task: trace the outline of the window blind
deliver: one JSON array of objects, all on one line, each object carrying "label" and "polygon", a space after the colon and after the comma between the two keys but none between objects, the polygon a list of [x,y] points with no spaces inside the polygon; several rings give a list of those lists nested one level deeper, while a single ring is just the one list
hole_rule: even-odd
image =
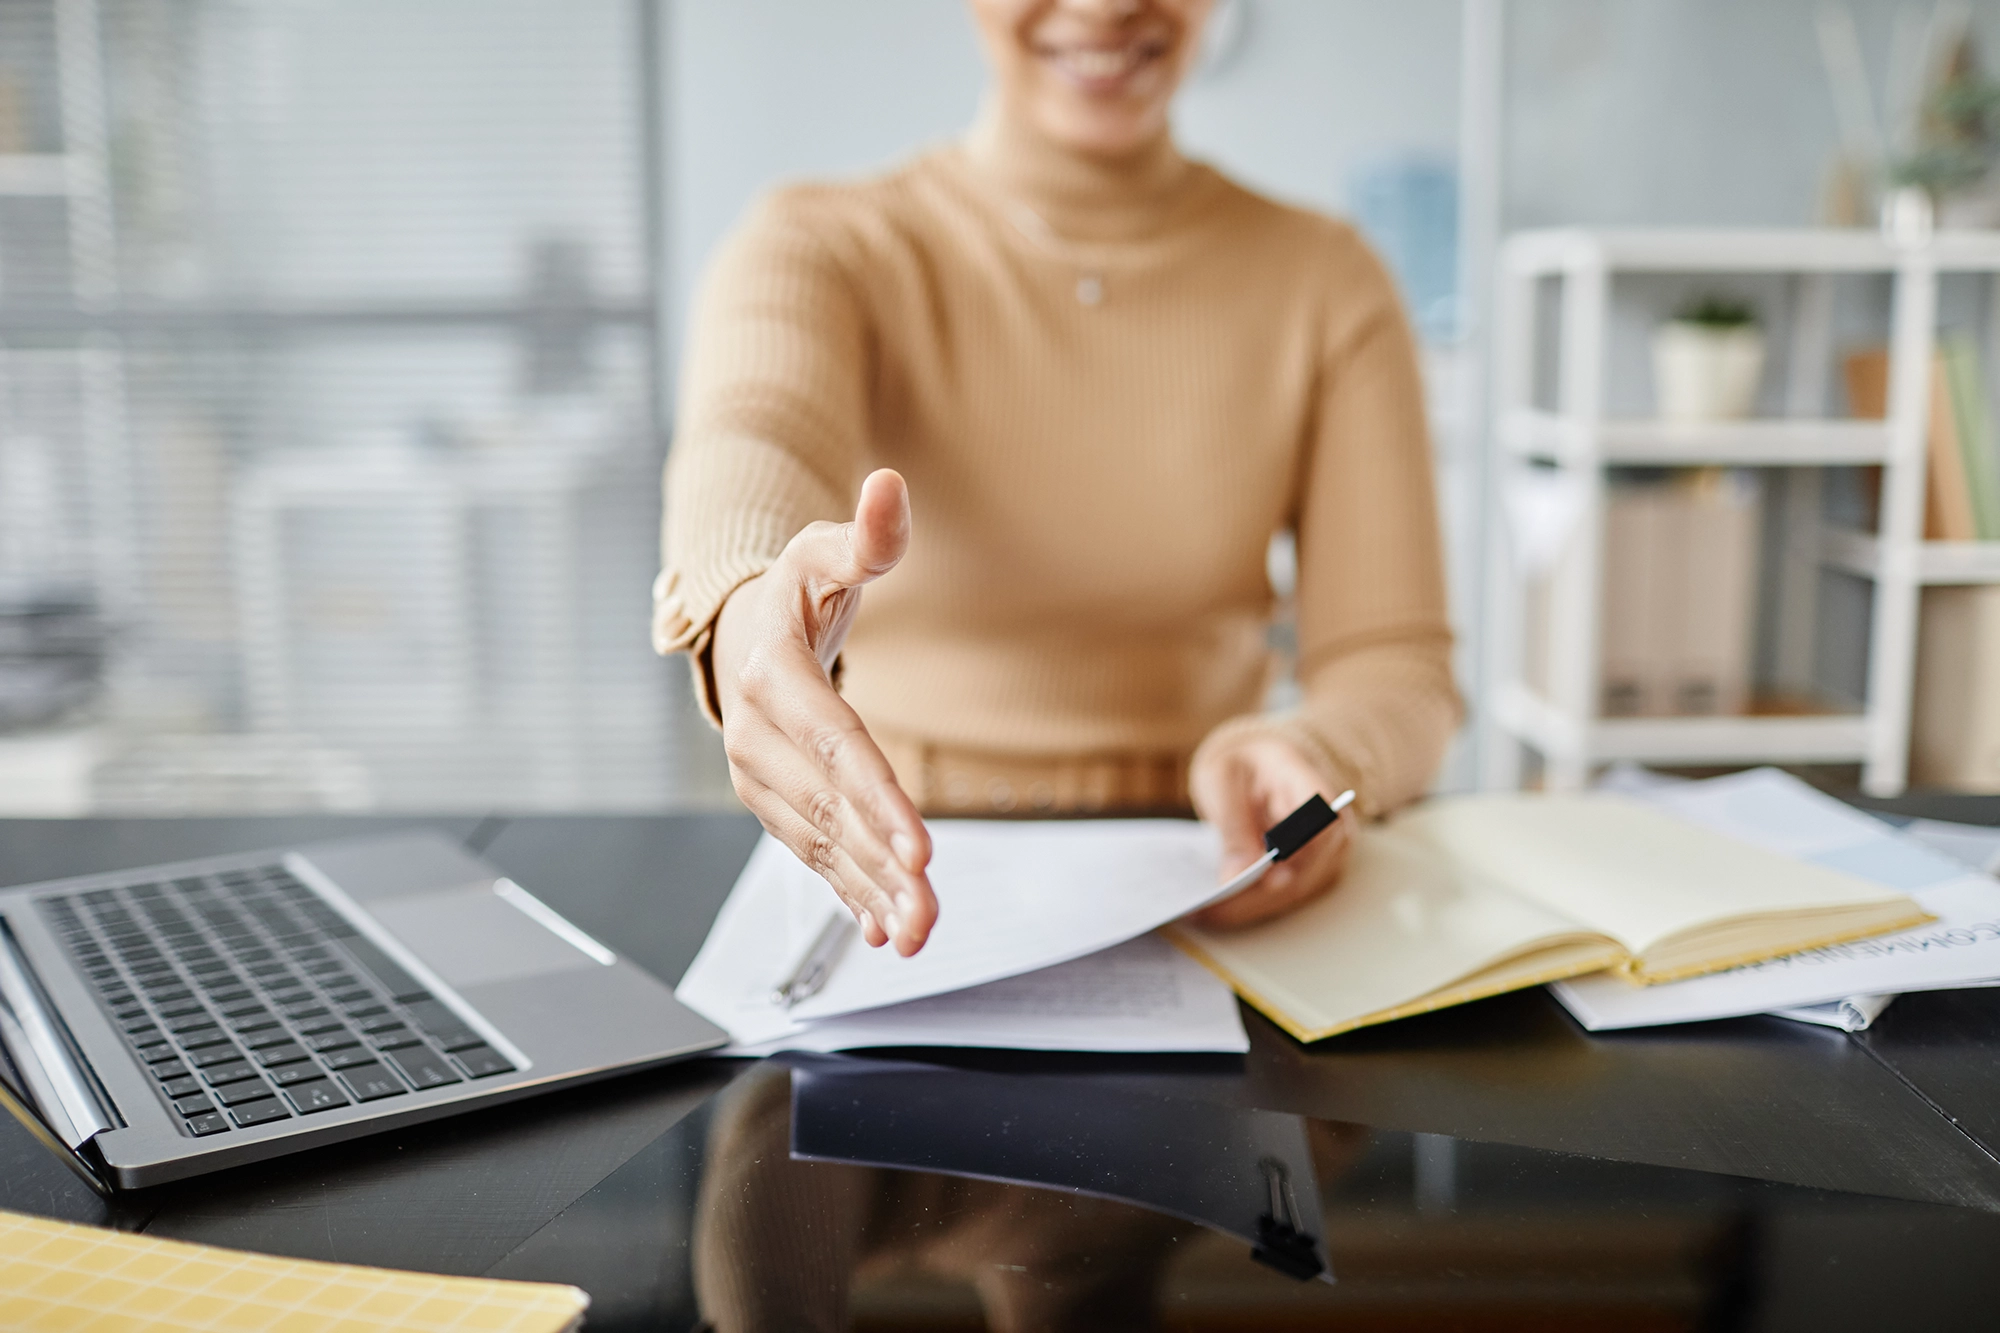
[{"label": "window blind", "polygon": [[654,227],[660,184],[649,125],[658,55],[649,0],[0,0],[0,811],[655,808],[723,793],[713,742],[686,706],[684,670],[649,653],[646,593],[656,562],[661,447]]}]

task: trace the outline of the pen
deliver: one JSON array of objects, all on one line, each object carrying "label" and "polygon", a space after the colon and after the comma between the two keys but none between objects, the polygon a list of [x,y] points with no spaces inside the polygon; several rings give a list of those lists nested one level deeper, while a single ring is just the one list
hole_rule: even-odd
[{"label": "pen", "polygon": [[1339,814],[1353,802],[1356,793],[1350,789],[1340,794],[1330,803],[1317,793],[1264,834],[1267,851],[1237,876],[1219,888],[1211,903],[1247,888],[1258,881],[1275,862],[1288,859],[1337,820]]},{"label": "pen", "polygon": [[840,955],[855,933],[855,921],[844,912],[835,912],[829,917],[807,949],[782,982],[771,992],[771,1002],[788,1009],[816,994],[826,983]]}]

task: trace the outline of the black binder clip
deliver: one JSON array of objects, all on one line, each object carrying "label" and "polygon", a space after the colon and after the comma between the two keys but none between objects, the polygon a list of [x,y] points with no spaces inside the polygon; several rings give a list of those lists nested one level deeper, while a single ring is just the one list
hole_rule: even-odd
[{"label": "black binder clip", "polygon": [[1258,1243],[1252,1250],[1252,1259],[1297,1280],[1306,1281],[1321,1276],[1327,1269],[1317,1251],[1317,1238],[1303,1227],[1294,1191],[1285,1164],[1273,1157],[1264,1157],[1258,1163],[1266,1178],[1269,1208],[1257,1221]]}]

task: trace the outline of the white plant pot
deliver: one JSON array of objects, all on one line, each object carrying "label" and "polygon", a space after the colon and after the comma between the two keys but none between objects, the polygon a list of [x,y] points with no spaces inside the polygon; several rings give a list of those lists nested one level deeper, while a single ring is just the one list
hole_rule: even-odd
[{"label": "white plant pot", "polygon": [[1742,419],[1753,413],[1764,364],[1765,340],[1761,330],[1753,327],[1723,328],[1675,320],[1658,327],[1652,338],[1658,416],[1667,421],[1694,422]]}]

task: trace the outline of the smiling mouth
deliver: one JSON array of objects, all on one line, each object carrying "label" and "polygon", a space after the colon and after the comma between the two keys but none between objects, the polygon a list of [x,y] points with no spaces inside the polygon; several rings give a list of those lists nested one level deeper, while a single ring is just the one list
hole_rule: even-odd
[{"label": "smiling mouth", "polygon": [[1167,48],[1159,42],[1138,41],[1115,47],[1046,47],[1037,53],[1069,81],[1088,90],[1097,91],[1116,88],[1138,72],[1163,57]]}]

